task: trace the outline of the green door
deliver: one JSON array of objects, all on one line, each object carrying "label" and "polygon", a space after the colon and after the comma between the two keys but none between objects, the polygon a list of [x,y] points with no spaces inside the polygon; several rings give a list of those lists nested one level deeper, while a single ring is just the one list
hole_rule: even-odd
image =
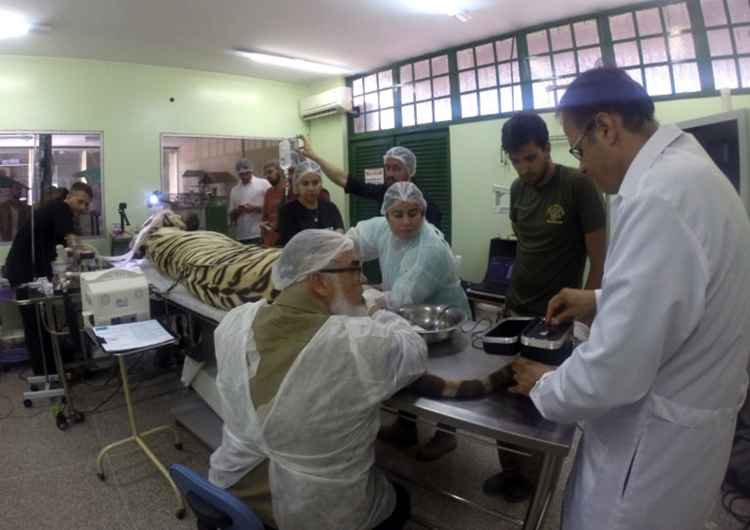
[{"label": "green door", "polygon": [[[401,145],[413,150],[417,159],[417,170],[413,180],[438,206],[442,215],[440,228],[449,242],[451,237],[451,187],[449,141],[448,128],[433,131],[383,136],[375,139],[353,140],[349,142],[349,165],[351,177],[364,180],[365,169],[383,168],[383,156],[393,145]],[[350,225],[354,226],[357,222],[380,215],[378,204],[374,201],[350,195]],[[376,284],[382,280],[376,262],[372,262],[365,267],[365,273],[371,283]]]}]

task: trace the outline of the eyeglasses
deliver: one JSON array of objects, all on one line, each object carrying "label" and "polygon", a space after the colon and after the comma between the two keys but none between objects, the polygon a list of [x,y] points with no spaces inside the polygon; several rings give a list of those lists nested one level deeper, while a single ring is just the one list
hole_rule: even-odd
[{"label": "eyeglasses", "polygon": [[331,273],[354,272],[358,272],[362,273],[362,266],[358,261],[354,261],[350,266],[338,268],[327,268],[319,270],[318,272],[327,273]]},{"label": "eyeglasses", "polygon": [[579,161],[581,161],[583,157],[583,150],[580,146],[583,140],[595,125],[595,119],[592,119],[586,126],[581,134],[577,140],[573,144],[570,148],[569,152],[573,157]]}]

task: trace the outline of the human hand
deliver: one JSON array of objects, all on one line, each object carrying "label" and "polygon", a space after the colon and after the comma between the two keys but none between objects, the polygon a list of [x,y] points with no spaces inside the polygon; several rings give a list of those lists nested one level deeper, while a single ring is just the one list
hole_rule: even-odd
[{"label": "human hand", "polygon": [[301,136],[303,142],[303,146],[296,149],[296,151],[304,157],[309,158],[313,160],[317,160],[317,155],[313,149],[311,141],[308,136]]},{"label": "human hand", "polygon": [[545,320],[552,325],[557,325],[564,322],[570,321],[576,318],[583,320],[591,317],[596,311],[596,298],[593,290],[576,289],[564,288],[549,301]]},{"label": "human hand", "polygon": [[554,367],[524,358],[519,358],[511,364],[516,385],[508,389],[510,392],[528,396],[532,389],[540,378],[546,373],[554,371]]}]

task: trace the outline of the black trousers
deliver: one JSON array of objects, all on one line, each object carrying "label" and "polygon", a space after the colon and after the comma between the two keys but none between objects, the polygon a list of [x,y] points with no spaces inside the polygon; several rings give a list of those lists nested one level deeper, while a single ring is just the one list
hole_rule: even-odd
[{"label": "black trousers", "polygon": [[[44,359],[46,359],[48,373],[53,374],[57,373],[54,361],[51,339],[49,334],[37,320],[36,309],[32,304],[24,306],[19,306],[24,328],[25,344],[30,357],[32,370],[35,375],[44,375]],[[70,362],[73,352],[80,349],[80,338],[78,332],[78,320],[73,309],[69,303],[65,303],[65,317],[68,328],[74,331],[67,340],[60,339],[62,362]],[[16,300],[28,300],[31,295],[27,287],[18,287],[16,291]]]},{"label": "black trousers", "polygon": [[409,493],[404,487],[396,483],[392,483],[396,493],[396,505],[391,515],[376,527],[372,530],[402,530],[411,517],[411,502]]}]

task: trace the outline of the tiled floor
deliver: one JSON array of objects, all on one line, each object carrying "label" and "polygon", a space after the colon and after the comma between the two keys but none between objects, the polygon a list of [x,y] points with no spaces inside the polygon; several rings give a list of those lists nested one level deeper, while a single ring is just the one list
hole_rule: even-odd
[{"label": "tiled floor", "polygon": [[[39,401],[30,409],[23,409],[21,395],[26,388],[19,371],[0,372],[0,530],[32,529],[39,530],[152,530],[195,529],[195,521],[191,514],[181,521],[175,518],[176,499],[171,489],[144,454],[132,444],[112,450],[105,460],[106,482],[101,482],[96,476],[96,457],[102,446],[129,435],[123,395],[113,386],[101,388],[79,383],[75,388],[76,406],[84,411],[93,409],[109,396],[114,396],[96,412],[88,414],[84,423],[71,425],[67,432],[58,431],[47,402]],[[489,508],[523,517],[525,505],[509,505],[481,493],[481,480],[497,470],[497,456],[493,446],[462,439],[456,452],[435,463],[420,463],[387,446],[378,446],[378,460],[385,468],[396,467],[400,473],[421,481],[430,480],[433,486],[450,485],[454,491]],[[175,373],[156,375],[146,359],[131,377],[133,383],[142,380],[133,393],[138,425],[142,431],[172,421],[170,411],[176,404],[196,398],[191,391],[182,388]],[[411,486],[414,510],[418,519],[439,523],[441,527],[458,530],[509,530],[517,527]],[[182,463],[202,473],[207,471],[209,450],[189,433],[182,431],[183,451],[176,450],[170,433],[159,433],[149,440],[153,450],[165,464]],[[729,517],[717,503],[711,530],[740,530],[743,526]],[[560,495],[558,491],[543,525],[543,530],[556,530],[559,525]],[[570,460],[566,461],[561,481],[564,485]],[[419,530],[425,528],[415,522],[408,526],[409,530]],[[423,442],[430,434],[429,429],[420,428]],[[750,505],[739,506],[750,510]]]}]

